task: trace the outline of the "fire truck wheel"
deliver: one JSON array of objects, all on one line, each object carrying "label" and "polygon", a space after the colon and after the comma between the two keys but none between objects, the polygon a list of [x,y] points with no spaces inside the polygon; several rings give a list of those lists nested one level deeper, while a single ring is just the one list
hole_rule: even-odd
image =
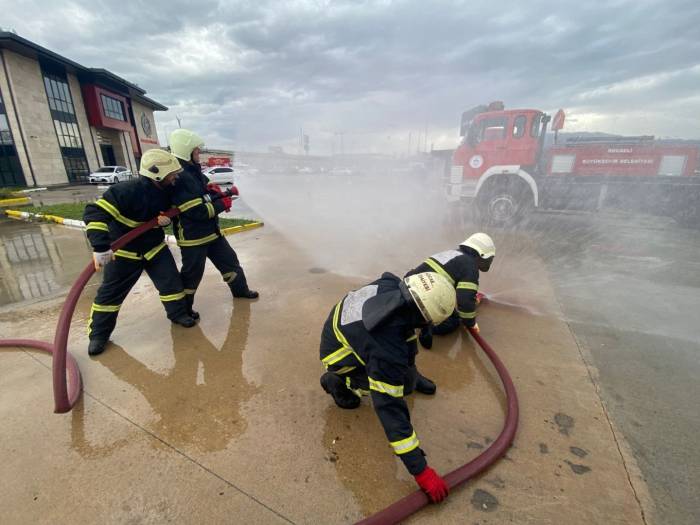
[{"label": "fire truck wheel", "polygon": [[476,210],[478,222],[488,225],[497,226],[508,226],[519,222],[527,213],[532,204],[532,195],[530,189],[515,181],[510,183],[494,185],[478,195]]}]

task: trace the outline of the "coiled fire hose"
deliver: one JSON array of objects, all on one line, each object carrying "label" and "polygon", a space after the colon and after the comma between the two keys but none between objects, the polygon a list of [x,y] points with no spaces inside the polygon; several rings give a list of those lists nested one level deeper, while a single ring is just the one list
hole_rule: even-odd
[{"label": "coiled fire hose", "polygon": [[[519,409],[516,391],[511,378],[505,366],[492,348],[474,329],[470,328],[469,332],[487,356],[495,368],[503,385],[507,401],[507,412],[502,431],[494,442],[483,452],[471,461],[444,476],[445,481],[450,491],[487,469],[505,454],[512,443],[517,429],[519,414]],[[360,521],[355,525],[387,525],[399,523],[430,503],[428,497],[423,491],[418,490],[394,503],[382,510]]]},{"label": "coiled fire hose", "polygon": [[[54,399],[54,413],[65,413],[71,410],[79,398],[82,391],[82,381],[79,368],[74,358],[67,351],[67,344],[71,321],[78,299],[87,283],[95,272],[94,264],[92,260],[81,273],[72,286],[66,298],[59,316],[53,343],[28,339],[0,339],[0,348],[19,347],[28,347],[52,354],[52,375]],[[135,228],[112,243],[111,248],[114,252],[142,234],[158,225],[156,217]],[[211,202],[226,197],[237,198],[238,191],[235,187],[210,197]],[[170,218],[180,214],[179,208],[172,208],[161,214]]]}]

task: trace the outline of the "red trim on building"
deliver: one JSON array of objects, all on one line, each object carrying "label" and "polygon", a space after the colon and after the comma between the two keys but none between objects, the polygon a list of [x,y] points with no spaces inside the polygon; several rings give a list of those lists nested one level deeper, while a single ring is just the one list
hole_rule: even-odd
[{"label": "red trim on building", "polygon": [[[85,104],[88,121],[91,126],[128,132],[130,137],[133,151],[135,156],[141,156],[141,149],[138,139],[136,130],[130,121],[131,106],[130,99],[101,87],[93,84],[82,84],[81,87]],[[123,121],[106,116],[101,95],[108,96],[121,102],[124,115],[127,120]]]}]

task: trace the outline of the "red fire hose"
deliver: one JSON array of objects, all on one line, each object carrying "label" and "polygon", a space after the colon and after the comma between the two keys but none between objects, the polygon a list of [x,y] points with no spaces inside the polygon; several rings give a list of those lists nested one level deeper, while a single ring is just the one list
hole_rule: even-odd
[{"label": "red fire hose", "polygon": [[[507,412],[503,428],[496,440],[485,451],[468,463],[444,476],[446,483],[451,490],[484,471],[504,455],[512,443],[517,429],[519,414],[519,410],[516,391],[508,371],[494,351],[482,337],[472,329],[469,329],[470,334],[484,351],[494,366],[504,387],[507,400]],[[407,518],[428,504],[429,500],[425,493],[419,490],[387,507],[381,511],[360,521],[355,525],[388,525],[397,523]]]},{"label": "red fire hose", "polygon": [[[67,351],[67,344],[71,320],[79,297],[87,283],[95,271],[94,265],[91,261],[81,273],[71,288],[62,308],[59,318],[53,343],[27,339],[0,339],[0,347],[29,347],[52,354],[52,370],[55,413],[64,413],[71,410],[79,398],[82,390],[82,382],[80,372],[76,361]],[[111,246],[112,250],[116,251],[146,231],[158,225],[156,217],[132,230],[115,241]],[[170,218],[180,213],[179,209],[173,208],[163,213]]]}]

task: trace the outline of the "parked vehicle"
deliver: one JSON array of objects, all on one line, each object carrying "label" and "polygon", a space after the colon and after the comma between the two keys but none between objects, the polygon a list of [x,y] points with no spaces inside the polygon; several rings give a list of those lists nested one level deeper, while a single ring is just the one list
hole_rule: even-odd
[{"label": "parked vehicle", "polygon": [[105,183],[112,183],[112,184],[130,179],[132,176],[132,172],[125,167],[121,166],[105,166],[98,169],[96,172],[90,173],[88,179],[90,184]]},{"label": "parked vehicle", "polygon": [[473,199],[478,218],[500,225],[513,223],[533,209],[568,210],[595,210],[605,207],[647,212],[670,216],[682,223],[700,222],[700,145],[684,141],[660,141],[651,136],[623,137],[590,134],[569,138],[558,145],[556,135],[563,127],[565,116],[561,109],[555,116],[552,126],[555,132],[554,145],[545,146],[545,137],[550,116],[535,109],[505,110],[502,102],[496,102],[463,112],[461,126],[462,144],[453,152],[448,194],[454,199]]},{"label": "parked vehicle", "polygon": [[229,167],[221,166],[216,166],[218,167],[213,167],[205,171],[204,174],[209,178],[210,182],[223,186],[234,185],[234,172],[233,168]]}]

